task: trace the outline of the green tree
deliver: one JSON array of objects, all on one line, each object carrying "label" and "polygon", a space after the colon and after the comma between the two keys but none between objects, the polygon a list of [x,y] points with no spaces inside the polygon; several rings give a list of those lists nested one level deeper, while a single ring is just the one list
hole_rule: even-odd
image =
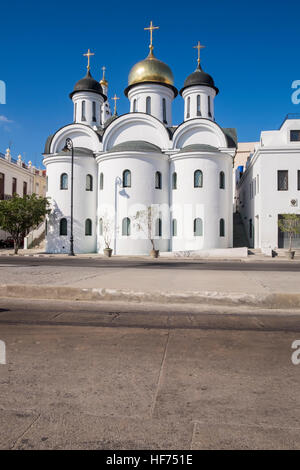
[{"label": "green tree", "polygon": [[21,238],[27,234],[31,228],[36,228],[43,220],[46,214],[50,213],[48,198],[43,197],[39,197],[34,194],[32,195],[25,195],[23,198],[14,193],[13,197],[7,200],[0,201],[0,227],[1,229],[10,233],[14,241],[14,251],[17,255],[20,244]]},{"label": "green tree", "polygon": [[300,233],[300,216],[296,214],[283,214],[281,219],[278,220],[278,225],[281,231],[287,233],[288,233],[289,239],[289,251],[292,251],[292,238],[296,236],[296,235]]}]

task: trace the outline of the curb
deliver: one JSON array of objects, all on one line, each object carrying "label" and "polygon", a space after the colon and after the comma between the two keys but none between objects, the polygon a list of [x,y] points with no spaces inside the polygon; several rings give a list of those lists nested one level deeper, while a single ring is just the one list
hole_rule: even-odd
[{"label": "curb", "polygon": [[262,307],[268,309],[300,309],[300,293],[282,293],[260,294],[229,293],[215,292],[167,292],[163,291],[145,292],[118,289],[96,288],[81,288],[65,286],[54,286],[48,285],[44,286],[32,285],[2,285],[0,287],[0,297],[11,298],[56,300],[85,301],[115,301],[129,303],[139,303],[146,302],[158,304],[205,304],[229,306],[241,306]]}]

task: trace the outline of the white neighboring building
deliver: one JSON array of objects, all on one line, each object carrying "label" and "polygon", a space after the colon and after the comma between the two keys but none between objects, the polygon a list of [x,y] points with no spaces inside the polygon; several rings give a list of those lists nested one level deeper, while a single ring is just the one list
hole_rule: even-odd
[{"label": "white neighboring building", "polygon": [[[300,119],[295,119],[292,115],[288,115],[279,130],[262,132],[260,142],[251,156],[248,160],[245,171],[242,175],[238,175],[237,192],[237,209],[240,213],[244,223],[249,242],[249,246],[254,248],[269,249],[286,248],[288,244],[287,236],[278,229],[278,219],[282,214],[291,213],[300,214]],[[294,240],[294,248],[300,248],[300,236]]]},{"label": "white neighboring building", "polygon": [[214,120],[214,100],[218,92],[212,77],[202,70],[199,58],[196,70],[188,76],[180,93],[184,100],[184,120],[179,126],[172,126],[172,103],[178,94],[171,69],[153,55],[153,47],[151,42],[149,56],[132,67],[125,92],[129,100],[129,112],[121,116],[114,115],[105,120],[108,82],[98,82],[92,78],[89,68],[86,76],[77,82],[70,96],[74,106],[74,122],[60,129],[47,139],[44,154],[44,163],[47,169],[48,183],[48,195],[51,199],[53,209],[48,221],[47,242],[46,252],[61,253],[70,251],[70,186],[71,154],[62,150],[68,137],[72,139],[74,150],[74,248],[76,253],[104,252],[103,224],[109,217],[111,228],[111,246],[116,254],[148,254],[151,247],[149,239],[139,230],[134,222],[137,211],[155,205],[156,211],[154,235],[157,250],[164,251],[193,250],[232,247],[233,228],[232,223],[232,173],[233,161],[236,150],[236,129],[223,129]]}]

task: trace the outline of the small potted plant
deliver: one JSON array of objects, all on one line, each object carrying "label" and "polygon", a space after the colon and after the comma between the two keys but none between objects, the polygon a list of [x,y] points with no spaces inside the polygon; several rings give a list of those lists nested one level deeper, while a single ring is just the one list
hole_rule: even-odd
[{"label": "small potted plant", "polygon": [[288,234],[289,238],[289,249],[287,252],[287,257],[292,260],[295,256],[295,250],[292,249],[292,238],[296,236],[296,235],[300,233],[300,216],[296,214],[283,214],[281,219],[278,220],[278,225],[281,231]]},{"label": "small potted plant", "polygon": [[107,257],[111,257],[113,251],[110,247],[111,240],[112,236],[112,232],[113,222],[106,214],[102,217],[102,230],[105,247],[103,251],[104,255]]},{"label": "small potted plant", "polygon": [[144,210],[138,211],[134,217],[137,229],[140,230],[144,231],[147,237],[150,241],[152,246],[152,250],[150,252],[150,256],[154,258],[158,258],[159,256],[159,250],[155,249],[154,239],[153,236],[154,216],[155,216],[154,212],[154,208],[150,205],[148,208]]}]

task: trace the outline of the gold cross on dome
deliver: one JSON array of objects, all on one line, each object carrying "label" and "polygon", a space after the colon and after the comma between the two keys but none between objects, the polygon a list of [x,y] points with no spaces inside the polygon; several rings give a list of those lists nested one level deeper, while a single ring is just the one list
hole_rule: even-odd
[{"label": "gold cross on dome", "polygon": [[150,44],[149,46],[151,53],[153,49],[153,30],[159,29],[159,27],[155,26],[154,27],[151,19],[150,24],[150,26],[143,29],[145,30],[149,30],[150,32]]},{"label": "gold cross on dome", "polygon": [[117,111],[117,103],[116,105],[117,100],[121,99],[115,95],[117,94],[115,94],[114,97],[110,98],[114,101],[114,115],[116,115]]},{"label": "gold cross on dome", "polygon": [[105,76],[106,68],[105,66],[102,67],[103,75],[102,80],[105,80]]},{"label": "gold cross on dome", "polygon": [[90,49],[88,49],[88,52],[82,55],[85,56],[88,58],[87,70],[89,71],[90,69],[90,57],[95,55],[95,54],[90,52]]},{"label": "gold cross on dome", "polygon": [[193,48],[198,49],[198,58],[197,60],[199,66],[200,63],[200,52],[202,48],[206,48],[205,47],[203,44],[202,46],[199,40],[198,43],[195,47],[194,45]]}]

